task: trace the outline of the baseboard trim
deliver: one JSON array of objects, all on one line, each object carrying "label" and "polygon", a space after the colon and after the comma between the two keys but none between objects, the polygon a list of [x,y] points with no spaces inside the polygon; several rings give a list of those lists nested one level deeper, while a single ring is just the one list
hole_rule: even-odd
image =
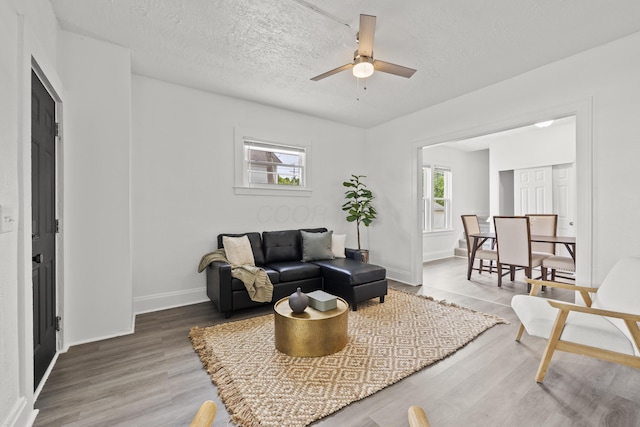
[{"label": "baseboard trim", "polygon": [[[70,343],[64,348],[62,352],[67,352],[71,347],[84,344],[96,342],[122,336],[129,335],[134,333],[134,327],[132,326],[130,330],[116,333],[102,336],[93,338],[86,339]],[[133,325],[135,325],[135,315],[134,317]]]},{"label": "baseboard trim", "polygon": [[134,312],[136,315],[145,313],[158,311],[177,307],[199,303],[208,301],[206,294],[206,287],[157,294],[138,297],[134,297]]},{"label": "baseboard trim", "polygon": [[12,409],[0,423],[1,426],[15,427],[32,426],[39,411],[33,408],[28,408],[26,397],[22,396],[15,403]]},{"label": "baseboard trim", "polygon": [[448,258],[450,258],[454,255],[451,250],[446,250],[444,251],[439,251],[433,252],[423,253],[423,262],[427,262],[432,261]]},{"label": "baseboard trim", "polygon": [[407,271],[385,267],[387,274],[387,278],[396,281],[400,282],[405,284],[414,285],[411,281],[411,273]]}]

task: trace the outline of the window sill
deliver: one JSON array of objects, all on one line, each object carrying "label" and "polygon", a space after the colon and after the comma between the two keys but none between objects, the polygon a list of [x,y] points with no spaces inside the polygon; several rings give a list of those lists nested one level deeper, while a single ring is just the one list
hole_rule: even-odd
[{"label": "window sill", "polygon": [[445,230],[425,231],[423,231],[423,236],[428,237],[442,235],[449,235],[454,233],[454,229],[445,229]]},{"label": "window sill", "polygon": [[301,189],[287,188],[273,188],[251,187],[234,187],[234,191],[236,195],[246,195],[269,196],[280,196],[303,197],[311,197],[312,193],[312,190],[308,188]]}]

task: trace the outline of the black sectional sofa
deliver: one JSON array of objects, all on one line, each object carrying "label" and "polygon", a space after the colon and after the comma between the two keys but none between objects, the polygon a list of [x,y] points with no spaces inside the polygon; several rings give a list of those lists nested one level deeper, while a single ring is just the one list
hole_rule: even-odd
[{"label": "black sectional sofa", "polygon": [[[348,301],[353,310],[357,310],[357,303],[376,297],[383,303],[387,290],[386,270],[382,267],[360,261],[358,251],[346,249],[346,258],[325,259],[302,262],[302,239],[300,230],[252,232],[238,234],[218,234],[218,248],[223,248],[223,236],[235,237],[248,236],[256,265],[265,269],[273,285],[272,303],[292,294],[299,287],[305,292],[320,290],[339,296]],[[225,317],[229,318],[235,310],[266,304],[252,301],[243,283],[231,275],[231,266],[226,262],[214,261],[206,267],[207,295]],[[303,229],[307,232],[326,232],[325,227],[316,229]]]}]

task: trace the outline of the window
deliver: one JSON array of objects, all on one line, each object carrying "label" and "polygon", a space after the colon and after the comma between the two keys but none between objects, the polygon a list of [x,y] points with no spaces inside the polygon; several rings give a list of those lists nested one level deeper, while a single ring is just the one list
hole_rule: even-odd
[{"label": "window", "polygon": [[423,232],[448,230],[452,228],[451,188],[452,186],[451,169],[438,166],[424,166],[422,170],[423,192]]},{"label": "window", "polygon": [[[235,194],[278,195],[309,196],[311,194],[310,187],[308,162],[310,147],[289,142],[301,139],[293,135],[259,132],[236,128],[235,144],[236,148],[235,163]],[[260,135],[260,137],[250,137],[249,134]],[[272,141],[286,141],[284,142],[270,142]]]},{"label": "window", "polygon": [[256,185],[273,185],[277,186],[284,185],[294,187],[304,187],[305,157],[305,148],[293,147],[250,140],[244,140],[244,155],[247,175],[247,181],[249,186]]}]

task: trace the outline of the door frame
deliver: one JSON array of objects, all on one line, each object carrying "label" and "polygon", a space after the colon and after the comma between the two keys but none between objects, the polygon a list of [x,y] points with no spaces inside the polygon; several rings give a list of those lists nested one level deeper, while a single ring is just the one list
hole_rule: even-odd
[{"label": "door frame", "polygon": [[[32,71],[36,74],[55,103],[55,122],[59,124],[59,131],[55,141],[56,146],[55,199],[55,217],[59,220],[60,230],[56,235],[55,261],[56,307],[57,315],[61,317],[64,325],[64,262],[63,191],[63,128],[63,118],[62,99],[54,84],[35,59],[31,56],[31,66],[28,70],[29,74],[28,84],[25,84],[25,92],[31,93],[30,75]],[[31,187],[31,132],[30,128],[31,118],[31,96],[29,95],[27,103],[29,114],[24,118],[24,122],[29,124],[25,137],[24,160],[23,164],[25,168],[24,174],[25,182],[23,189],[23,203],[25,207],[22,220],[24,225],[25,251],[31,252]],[[56,333],[56,352],[48,368],[34,393],[34,401],[38,397],[60,353],[64,348],[64,327]],[[30,338],[27,342],[33,347],[32,320],[29,324]],[[25,267],[31,268],[31,254],[24,260]],[[29,295],[25,295],[25,300],[32,304],[33,295],[29,290]],[[33,375],[33,351],[31,351],[30,361],[31,365],[31,375]],[[31,305],[27,315],[33,320],[33,309]],[[31,279],[30,274],[28,278],[29,284]]]},{"label": "door frame", "polygon": [[421,170],[423,159],[423,148],[454,141],[459,141],[526,126],[542,121],[572,116],[576,116],[576,142],[575,177],[576,199],[575,205],[577,226],[576,230],[577,244],[576,251],[581,254],[576,260],[576,280],[591,285],[593,278],[593,137],[593,97],[588,97],[564,104],[550,107],[478,126],[420,140],[413,144],[414,160],[412,166],[414,196],[412,202],[415,221],[415,231],[411,238],[411,251],[413,260],[411,264],[411,283],[422,284],[423,264],[422,259],[423,249],[420,199],[421,201]]}]

